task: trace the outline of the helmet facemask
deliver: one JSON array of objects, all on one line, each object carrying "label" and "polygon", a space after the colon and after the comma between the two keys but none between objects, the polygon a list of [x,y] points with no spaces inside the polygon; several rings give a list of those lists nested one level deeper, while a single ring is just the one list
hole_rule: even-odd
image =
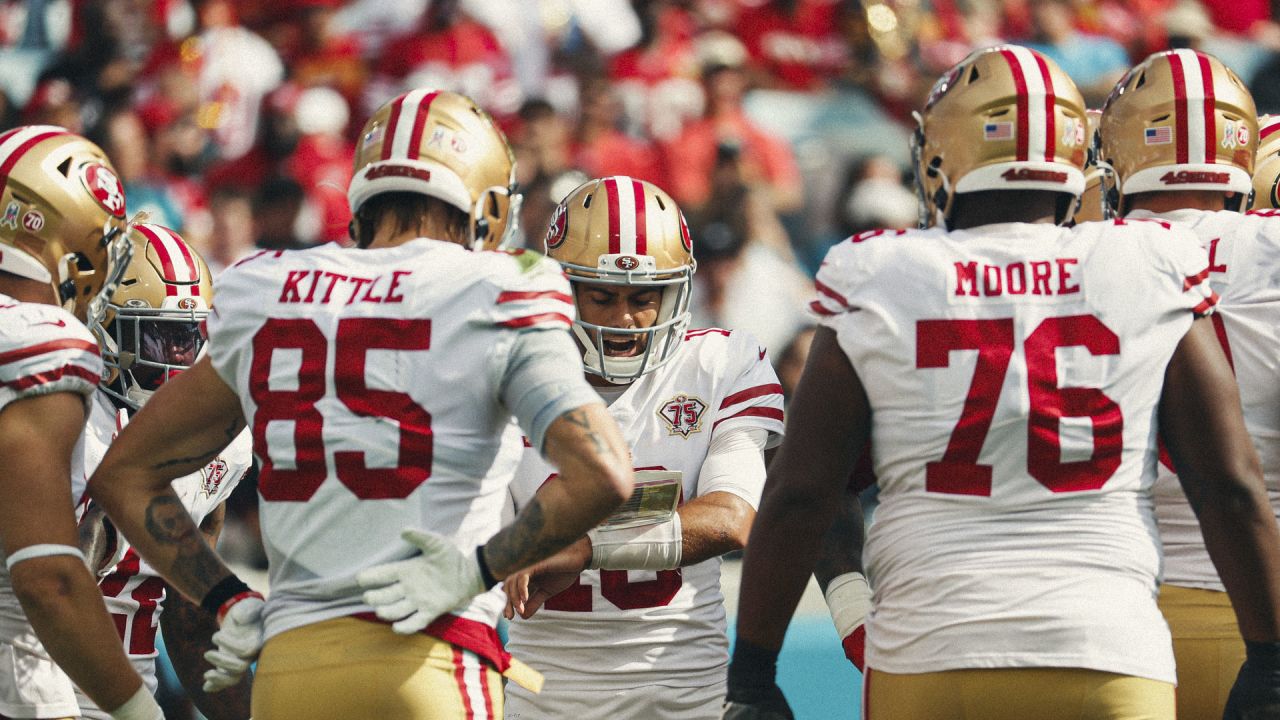
[{"label": "helmet facemask", "polygon": [[103,324],[99,336],[103,346],[104,364],[116,379],[101,386],[105,392],[133,409],[138,409],[163,384],[195,363],[204,348],[205,338],[201,325],[207,314],[206,309],[159,309],[109,305],[109,321]]}]

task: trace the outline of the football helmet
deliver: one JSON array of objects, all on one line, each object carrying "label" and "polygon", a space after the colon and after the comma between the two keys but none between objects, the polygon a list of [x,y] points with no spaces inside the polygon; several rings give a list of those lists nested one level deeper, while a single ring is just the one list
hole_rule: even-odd
[{"label": "football helmet", "polygon": [[1131,70],[1116,85],[1104,105],[1101,127],[1101,159],[1115,174],[1107,193],[1118,206],[1126,195],[1145,192],[1187,190],[1235,191],[1241,204],[1236,208],[1242,210],[1253,187],[1252,177],[1258,133],[1255,103],[1242,81],[1215,57],[1189,49],[1177,49],[1153,54]]},{"label": "football helmet", "polygon": [[368,199],[383,192],[413,192],[437,198],[463,211],[469,217],[468,246],[472,249],[494,249],[505,245],[515,236],[522,197],[516,190],[514,155],[505,137],[487,113],[467,97],[453,92],[418,89],[401,95],[379,108],[363,127],[354,160],[354,172],[349,186],[348,199],[353,218]]},{"label": "football helmet", "polygon": [[[1048,190],[1080,197],[1085,185],[1083,171],[1088,144],[1084,101],[1072,80],[1050,58],[1024,47],[1008,45],[976,50],[936,81],[922,113],[916,113],[917,127],[912,139],[922,228],[949,220],[956,194],[989,190]],[[1069,205],[1062,222],[1068,222],[1073,208]]]},{"label": "football helmet", "polygon": [[1098,163],[1098,128],[1101,117],[1101,109],[1086,109],[1088,148],[1084,172],[1085,178],[1085,188],[1080,200],[1080,205],[1074,216],[1075,223],[1104,220],[1112,216],[1111,209],[1103,194],[1103,177],[1106,171]]},{"label": "football helmet", "polygon": [[59,304],[86,323],[112,290],[129,257],[124,189],[105,153],[95,144],[56,125],[22,126],[0,134],[0,270],[51,285]]},{"label": "football helmet", "polygon": [[[679,351],[690,317],[688,310],[695,268],[691,238],[684,217],[671,196],[651,183],[623,176],[592,179],[573,190],[555,209],[544,240],[546,254],[560,263],[572,283],[661,288],[662,294],[656,323],[649,328],[622,328],[597,325],[578,319],[573,330],[584,350],[583,360],[586,371],[614,383],[626,384],[667,363]],[[645,338],[643,351],[632,357],[607,356],[604,344],[606,335]]]},{"label": "football helmet", "polygon": [[1253,178],[1254,195],[1253,204],[1254,209],[1280,209],[1280,116],[1263,116],[1258,119],[1259,127],[1259,141]]},{"label": "football helmet", "polygon": [[155,224],[140,224],[132,227],[128,237],[133,247],[133,257],[123,274],[119,287],[102,312],[91,324],[102,351],[106,375],[99,387],[125,406],[137,409],[169,378],[190,367],[203,349],[204,339],[201,325],[208,313],[212,297],[211,274],[203,258],[172,230]]}]

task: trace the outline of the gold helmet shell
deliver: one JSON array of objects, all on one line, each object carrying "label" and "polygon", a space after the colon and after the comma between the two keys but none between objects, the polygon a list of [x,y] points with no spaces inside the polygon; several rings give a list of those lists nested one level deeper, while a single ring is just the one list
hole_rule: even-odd
[{"label": "gold helmet shell", "polygon": [[133,247],[133,258],[124,271],[118,288],[103,312],[91,325],[101,347],[107,374],[100,388],[124,404],[137,410],[167,379],[191,366],[203,347],[204,339],[201,325],[207,316],[212,302],[212,282],[209,268],[201,256],[174,231],[156,224],[138,224],[131,228],[128,239]]},{"label": "gold helmet shell", "polygon": [[951,214],[956,194],[990,190],[1048,190],[1080,197],[1085,184],[1082,170],[1086,159],[1087,135],[1084,101],[1072,80],[1053,61],[1032,49],[1007,45],[976,50],[936,81],[922,113],[916,114],[917,128],[912,140],[922,225],[944,224]]},{"label": "gold helmet shell", "polygon": [[[584,348],[584,366],[586,371],[616,383],[627,383],[665,364],[678,352],[690,317],[688,310],[695,266],[690,233],[679,207],[667,193],[651,183],[625,176],[591,179],[568,194],[555,209],[544,240],[545,253],[560,263],[571,282],[659,288],[663,291],[657,321],[651,328],[619,328],[594,325],[579,319],[574,326],[574,333]],[[647,336],[644,352],[635,357],[611,357],[604,351],[604,334]]]},{"label": "gold helmet shell", "polygon": [[128,261],[126,205],[123,187],[106,155],[97,145],[58,126],[39,125],[19,127],[0,134],[0,270],[51,285],[59,304],[86,322],[113,288],[116,276]]},{"label": "gold helmet shell", "polygon": [[1118,200],[1136,193],[1187,190],[1235,191],[1243,201],[1253,188],[1252,177],[1258,133],[1256,109],[1252,97],[1242,81],[1217,58],[1188,48],[1155,53],[1130,70],[1112,91],[1103,108],[1100,159],[1114,171]]},{"label": "gold helmet shell", "polygon": [[398,96],[378,109],[364,126],[355,154],[353,176],[349,186],[348,199],[353,218],[368,199],[383,192],[413,192],[437,198],[467,214],[469,218],[468,246],[474,249],[493,249],[505,245],[516,233],[521,197],[516,190],[514,155],[506,139],[489,115],[466,96],[454,92],[417,89]]},{"label": "gold helmet shell", "polygon": [[1256,161],[1253,176],[1254,197],[1253,204],[1254,209],[1280,209],[1280,116],[1263,116],[1258,119],[1259,127],[1259,143],[1256,154]]}]

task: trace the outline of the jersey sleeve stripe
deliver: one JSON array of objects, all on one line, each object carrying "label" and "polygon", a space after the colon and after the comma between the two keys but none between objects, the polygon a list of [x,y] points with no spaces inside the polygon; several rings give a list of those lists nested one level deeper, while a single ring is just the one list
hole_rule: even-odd
[{"label": "jersey sleeve stripe", "polygon": [[815,288],[818,292],[837,302],[843,308],[848,309],[848,301],[844,296],[823,283],[819,280],[814,281]]},{"label": "jersey sleeve stripe", "polygon": [[561,323],[567,326],[573,325],[571,319],[564,314],[551,312],[519,317],[496,323],[499,327],[514,328],[520,328],[549,323]]},{"label": "jersey sleeve stripe", "polygon": [[1212,292],[1211,295],[1193,308],[1193,313],[1197,315],[1204,315],[1217,304],[1220,298],[1216,292]]},{"label": "jersey sleeve stripe", "polygon": [[809,309],[814,313],[821,316],[831,317],[837,315],[837,313],[824,307],[819,300],[810,301]]},{"label": "jersey sleeve stripe", "polygon": [[85,381],[95,386],[100,382],[98,373],[77,365],[66,365],[59,368],[44,371],[5,382],[2,386],[18,391],[26,390],[36,386],[50,384],[68,378],[77,378]]},{"label": "jersey sleeve stripe", "polygon": [[760,417],[784,422],[784,411],[780,408],[761,406],[753,406],[744,409],[727,417],[721,418],[715,421],[712,426],[713,432],[720,423],[730,420],[747,417]]},{"label": "jersey sleeve stripe", "polygon": [[1183,290],[1184,291],[1190,290],[1203,282],[1209,277],[1210,271],[1207,266],[1203,271],[1193,276],[1188,276],[1184,279]]},{"label": "jersey sleeve stripe", "polygon": [[759,397],[771,395],[776,395],[781,396],[783,390],[780,384],[775,383],[771,384],[763,384],[743,390],[725,397],[720,406],[721,410],[731,406],[737,404]]},{"label": "jersey sleeve stripe", "polygon": [[63,338],[33,345],[4,353],[0,353],[0,366],[36,356],[66,350],[82,350],[96,355],[100,352],[98,346],[94,342],[73,338]]},{"label": "jersey sleeve stripe", "polygon": [[557,291],[503,291],[497,296],[496,304],[501,304],[528,300],[547,299],[573,304],[573,298],[569,295],[565,293]]}]

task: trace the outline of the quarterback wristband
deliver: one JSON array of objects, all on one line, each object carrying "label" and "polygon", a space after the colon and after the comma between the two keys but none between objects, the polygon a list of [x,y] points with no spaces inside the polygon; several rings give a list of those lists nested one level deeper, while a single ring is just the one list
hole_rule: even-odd
[{"label": "quarterback wristband", "polygon": [[200,602],[201,607],[215,617],[219,617],[224,604],[229,600],[233,599],[242,594],[252,592],[250,588],[233,573],[220,581],[212,587]]},{"label": "quarterback wristband", "polygon": [[667,570],[679,567],[682,559],[682,526],[679,514],[675,512],[667,521],[637,527],[610,529],[594,528],[587,533],[592,545],[592,555],[588,569],[629,570]]}]

